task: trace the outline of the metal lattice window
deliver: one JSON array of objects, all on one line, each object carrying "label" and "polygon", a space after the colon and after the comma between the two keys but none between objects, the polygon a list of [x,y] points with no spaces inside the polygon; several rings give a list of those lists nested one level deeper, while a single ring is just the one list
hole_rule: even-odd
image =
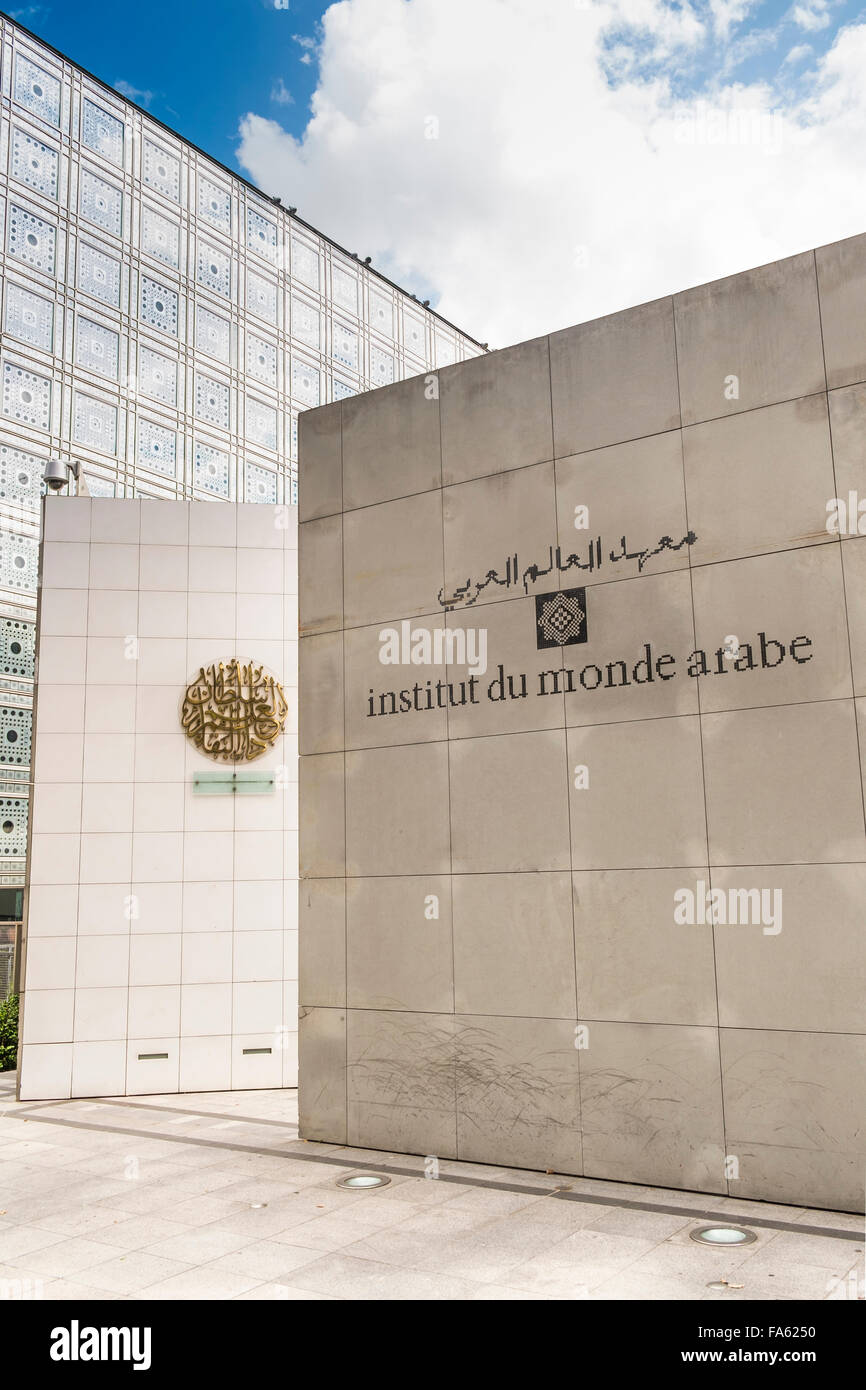
[{"label": "metal lattice window", "polygon": [[177,404],[177,362],[146,348],[141,348],[139,360],[139,388],[142,394],[151,398],[173,406]]},{"label": "metal lattice window", "polygon": [[34,679],[35,657],[35,624],[4,617],[0,622],[0,671],[3,675],[30,679]]},{"label": "metal lattice window", "polygon": [[194,475],[194,486],[198,489],[226,498],[230,498],[230,461],[227,454],[210,446],[198,443],[195,450]]},{"label": "metal lattice window", "polygon": [[31,750],[31,734],[32,712],[28,709],[4,706],[0,706],[0,764],[18,766],[26,766],[30,764]]},{"label": "metal lattice window", "polygon": [[85,169],[81,174],[79,198],[79,209],[82,217],[92,223],[117,236],[121,235],[122,225],[122,194],[120,189]]},{"label": "metal lattice window", "polygon": [[292,257],[292,276],[318,292],[320,279],[319,264],[319,256],[315,250],[294,236],[291,243]]},{"label": "metal lattice window", "polygon": [[138,439],[137,456],[139,464],[164,475],[175,476],[177,464],[177,442],[175,433],[153,422],[147,421],[138,421]]},{"label": "metal lattice window", "polygon": [[180,163],[176,158],[160,147],[145,139],[143,154],[143,182],[176,202],[180,202]]},{"label": "metal lattice window", "polygon": [[141,280],[141,317],[143,321],[174,336],[178,334],[178,293],[142,275]]},{"label": "metal lattice window", "polygon": [[80,291],[114,307],[120,307],[121,265],[119,261],[88,245],[80,244],[78,255],[78,287]]},{"label": "metal lattice window", "polygon": [[370,317],[372,326],[380,333],[390,338],[393,334],[393,303],[376,294],[370,294]]},{"label": "metal lattice window", "polygon": [[405,348],[419,358],[425,357],[425,332],[423,322],[412,313],[404,309],[403,316],[403,337]]},{"label": "metal lattice window", "polygon": [[79,317],[76,330],[75,360],[77,365],[111,379],[116,379],[118,375],[119,359],[119,335],[106,327]]},{"label": "metal lattice window", "polygon": [[249,333],[246,340],[246,370],[249,375],[264,383],[275,387],[277,383],[277,349],[275,345],[267,342]]},{"label": "metal lattice window", "polygon": [[277,500],[277,478],[276,474],[260,466],[247,462],[245,466],[245,501],[252,503],[270,503],[275,504]]},{"label": "metal lattice window", "polygon": [[60,125],[61,93],[61,84],[55,77],[19,53],[16,57],[13,94],[15,102],[31,111],[45,121],[55,126]]},{"label": "metal lattice window", "polygon": [[[42,491],[42,478],[44,470],[44,461],[26,452],[0,443],[0,499],[10,504],[38,512]],[[0,629],[0,640],[2,640],[2,629]]]},{"label": "metal lattice window", "polygon": [[294,296],[291,303],[291,328],[292,336],[318,350],[320,343],[320,317],[318,308]]},{"label": "metal lattice window", "polygon": [[452,364],[456,359],[456,349],[453,341],[444,337],[440,334],[436,334],[434,340],[436,366],[443,366]]},{"label": "metal lattice window", "polygon": [[335,303],[355,314],[357,313],[358,301],[358,283],[354,276],[336,266],[332,266],[331,277],[331,283],[332,297]]},{"label": "metal lattice window", "polygon": [[198,194],[197,205],[198,215],[219,226],[230,228],[231,224],[231,196],[217,185],[202,177],[198,183]]},{"label": "metal lattice window", "polygon": [[195,378],[195,414],[197,418],[204,420],[228,430],[230,405],[229,388],[223,384],[197,374]]},{"label": "metal lattice window", "polygon": [[210,356],[227,364],[230,360],[230,323],[225,319],[199,305],[196,311],[196,348]]},{"label": "metal lattice window", "polygon": [[347,367],[357,370],[358,362],[358,334],[338,323],[333,324],[333,358]]},{"label": "metal lattice window", "polygon": [[24,131],[14,128],[12,134],[11,174],[13,178],[49,198],[56,200],[58,195],[58,179],[59,159],[57,151]]},{"label": "metal lattice window", "polygon": [[196,277],[199,283],[226,298],[231,298],[231,266],[229,257],[207,243],[200,243],[198,247]]},{"label": "metal lattice window", "polygon": [[117,490],[115,482],[103,477],[95,475],[88,467],[87,476],[87,483],[90,494],[95,497],[103,497],[110,498],[116,495]]},{"label": "metal lattice window", "polygon": [[309,364],[299,361],[294,361],[292,365],[292,396],[307,405],[313,407],[319,405],[320,391],[319,372]]},{"label": "metal lattice window", "polygon": [[124,126],[122,121],[91,101],[85,99],[83,105],[82,132],[82,142],[88,148],[96,152],[106,159],[118,165],[123,165]]},{"label": "metal lattice window", "polygon": [[116,453],[117,433],[117,408],[111,405],[75,392],[73,400],[73,438],[75,442],[83,444],[99,451],[112,454]]},{"label": "metal lattice window", "polygon": [[179,267],[179,241],[180,233],[178,225],[159,215],[150,209],[144,208],[142,218],[142,249],[149,255],[172,267]]},{"label": "metal lattice window", "polygon": [[2,369],[2,411],[6,417],[47,432],[50,427],[51,401],[51,380],[4,361]]},{"label": "metal lattice window", "polygon": [[252,273],[248,273],[247,280],[247,307],[249,311],[267,322],[275,324],[277,317],[277,294],[276,285]]},{"label": "metal lattice window", "polygon": [[12,204],[9,211],[8,250],[11,256],[39,270],[51,275],[55,274],[56,252],[56,228],[33,214]]},{"label": "metal lattice window", "polygon": [[254,398],[247,397],[245,408],[245,436],[252,441],[258,443],[271,450],[277,450],[277,413],[274,408]]},{"label": "metal lattice window", "polygon": [[[21,858],[26,856],[28,815],[28,803],[25,798],[9,797],[0,797],[0,856],[7,858]],[[8,992],[9,982],[0,979],[0,990],[4,982]],[[11,953],[15,949],[10,945],[6,949]]]},{"label": "metal lattice window", "polygon": [[392,355],[372,346],[370,354],[370,375],[373,382],[377,385],[391,384],[394,379],[394,359]]},{"label": "metal lattice window", "polygon": [[42,350],[51,351],[53,340],[54,306],[51,302],[14,284],[8,283],[6,296],[5,331],[9,336]]},{"label": "metal lattice window", "polygon": [[37,587],[38,555],[38,541],[33,538],[20,535],[10,531],[0,530],[0,586],[11,590],[35,594]]},{"label": "metal lattice window", "polygon": [[277,229],[274,223],[260,214],[252,208],[247,208],[247,234],[246,243],[249,248],[273,263],[276,259],[277,253]]}]

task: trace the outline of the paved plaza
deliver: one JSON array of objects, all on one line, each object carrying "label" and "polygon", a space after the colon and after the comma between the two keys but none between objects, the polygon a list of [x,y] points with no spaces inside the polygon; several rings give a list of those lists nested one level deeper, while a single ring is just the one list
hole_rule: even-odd
[{"label": "paved plaza", "polygon": [[[104,1300],[143,1299],[698,1300],[711,1301],[864,1298],[863,1217],[602,1181],[443,1161],[437,1179],[425,1176],[425,1159],[306,1142],[297,1138],[296,1092],[280,1090],[29,1103],[15,1102],[14,1073],[0,1077],[0,1293],[7,1298]],[[747,1226],[758,1238],[752,1245],[730,1250],[698,1247],[688,1235],[710,1218]],[[375,1191],[348,1191],[335,1184],[354,1171],[385,1171],[391,1182]]]}]

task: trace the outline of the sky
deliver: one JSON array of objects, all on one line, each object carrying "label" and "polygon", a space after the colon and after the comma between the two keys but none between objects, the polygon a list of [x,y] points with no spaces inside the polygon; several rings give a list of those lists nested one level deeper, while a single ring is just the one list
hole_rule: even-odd
[{"label": "sky", "polygon": [[428,0],[174,0],[106,9],[104,0],[51,0],[10,10],[13,17],[224,163],[292,206],[308,221],[374,265],[478,339],[498,348],[866,230],[866,0]]}]

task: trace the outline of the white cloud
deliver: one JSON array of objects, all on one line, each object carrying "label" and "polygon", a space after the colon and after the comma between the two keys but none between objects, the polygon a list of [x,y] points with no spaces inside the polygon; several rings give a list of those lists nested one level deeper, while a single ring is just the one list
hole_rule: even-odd
[{"label": "white cloud", "polygon": [[799,27],[809,31],[816,31],[827,27],[831,21],[830,9],[832,0],[802,0],[794,5],[789,12],[788,18]]},{"label": "white cloud", "polygon": [[762,0],[709,0],[709,8],[712,16],[714,30],[720,37],[726,38],[731,28],[739,24],[760,4]]},{"label": "white cloud", "polygon": [[312,37],[294,34],[292,40],[304,50],[299,61],[305,65],[312,65],[313,57],[317,47],[316,40]]},{"label": "white cloud", "polygon": [[153,91],[145,89],[139,89],[122,79],[114,83],[115,90],[128,99],[145,108],[149,106],[155,95]]},{"label": "white cloud", "polygon": [[275,103],[281,105],[294,104],[294,99],[290,91],[286,87],[283,78],[279,77],[272,87],[270,95],[270,100]]},{"label": "white cloud", "polygon": [[611,23],[626,70],[646,51],[671,53],[678,75],[699,46],[694,11],[673,12],[660,0],[628,0],[628,18],[641,20],[638,36],[628,29],[616,0],[598,0],[586,9],[554,0],[344,0],[324,13],[311,118],[300,141],[261,114],[247,114],[241,125],[240,161],[263,188],[298,206],[300,214],[425,299],[434,290],[439,311],[476,336],[496,346],[565,326],[866,229],[866,193],[860,155],[866,134],[866,25],[849,26],[808,76],[808,91],[780,110],[768,85],[715,81],[711,97],[684,103],[675,98],[667,75],[610,85],[604,71]]},{"label": "white cloud", "polygon": [[813,54],[813,50],[810,44],[802,44],[793,46],[783,60],[785,66],[794,66],[810,58]]}]

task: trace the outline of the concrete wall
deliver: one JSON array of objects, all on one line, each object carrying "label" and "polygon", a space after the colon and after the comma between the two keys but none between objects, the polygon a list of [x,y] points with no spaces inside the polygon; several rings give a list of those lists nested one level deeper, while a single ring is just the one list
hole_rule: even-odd
[{"label": "concrete wall", "polygon": [[[863,1209],[866,1046],[864,1031],[866,848],[860,745],[866,733],[866,536],[829,534],[826,502],[866,487],[866,240],[861,236],[302,416],[300,460],[301,1124],[307,1138],[820,1206]],[[382,631],[447,626],[487,633],[487,671],[471,688],[467,663],[382,665]],[[538,646],[536,597],[575,590],[574,644]]]},{"label": "concrete wall", "polygon": [[[45,506],[39,611],[33,826],[30,851],[20,1075],[21,1099],[296,1085],[297,725],[297,528],[295,507],[48,497]],[[282,770],[272,794],[233,797],[195,794],[194,773],[233,770],[199,752],[180,727],[181,701],[201,666],[237,657],[262,663],[282,682],[289,705],[283,736],[249,770]]]}]

